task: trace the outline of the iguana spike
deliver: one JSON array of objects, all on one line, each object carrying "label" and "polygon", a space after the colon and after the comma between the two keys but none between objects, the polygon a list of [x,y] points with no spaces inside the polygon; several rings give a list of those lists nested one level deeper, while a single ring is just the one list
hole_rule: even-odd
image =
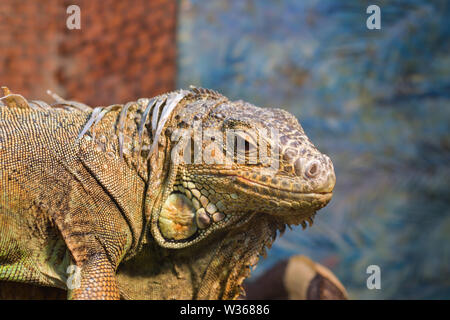
[{"label": "iguana spike", "polygon": [[286,229],[286,225],[282,225],[279,230],[279,233],[280,237],[284,234]]},{"label": "iguana spike", "polygon": [[112,105],[105,108],[100,112],[96,118],[94,123],[93,124],[91,128],[92,128],[93,132],[93,140],[95,140],[95,133],[94,129],[96,126],[101,120],[107,112],[111,110],[114,106],[120,106],[118,105]]},{"label": "iguana spike", "polygon": [[0,97],[0,101],[6,103],[6,106],[12,108],[20,108],[24,109],[27,108],[31,108],[28,102],[22,95],[18,94],[14,94],[6,87],[4,86],[0,88],[2,92],[2,97]]},{"label": "iguana spike", "polygon": [[76,108],[82,111],[89,111],[93,109],[89,106],[83,103],[75,101],[67,100],[66,100],[50,90],[47,90],[47,94],[51,96],[55,101],[61,104],[65,104]]},{"label": "iguana spike", "polygon": [[152,109],[155,104],[156,100],[154,97],[153,99],[149,100],[143,114],[138,128],[139,142],[141,142],[141,140],[145,124],[147,120],[148,115]]},{"label": "iguana spike", "polygon": [[48,90],[45,92],[53,98],[56,102],[64,104],[66,102],[65,99],[64,99],[55,93],[48,89]]},{"label": "iguana spike", "polygon": [[[156,102],[156,99],[154,98],[150,100],[149,100],[142,116],[141,120],[139,124],[138,131],[138,154],[139,156],[142,150],[142,137],[144,129],[145,124],[147,120],[148,115],[154,106]],[[138,165],[139,167],[139,163],[140,163],[139,161]]]},{"label": "iguana spike", "polygon": [[266,248],[263,248],[261,252],[261,256],[264,258],[266,258],[267,257],[267,253]]},{"label": "iguana spike", "polygon": [[239,290],[238,292],[239,296],[243,296],[244,297],[246,296],[246,292],[243,286],[239,286]]},{"label": "iguana spike", "polygon": [[223,95],[218,92],[214,90],[200,87],[195,87],[197,86],[190,85],[190,89],[196,94],[208,94],[214,96],[220,97],[224,97]]},{"label": "iguana spike", "polygon": [[122,109],[122,110],[119,116],[118,131],[119,129],[119,150],[120,158],[123,159],[123,145],[124,139],[123,134],[125,122],[125,119],[127,115],[127,112],[130,106],[131,106],[135,103],[133,102],[128,102]]},{"label": "iguana spike", "polygon": [[148,158],[154,153],[157,146],[160,135],[164,126],[170,115],[174,109],[183,98],[185,97],[186,93],[184,92],[178,93],[169,96],[167,99],[166,105],[162,111],[155,134],[153,137],[153,142],[149,153]]},{"label": "iguana spike", "polygon": [[49,106],[46,102],[39,100],[31,100],[33,101],[29,102],[30,107],[33,107],[33,105],[37,105],[37,107],[38,109],[47,110],[51,109],[50,104]]},{"label": "iguana spike", "polygon": [[166,98],[162,98],[164,99],[160,99],[156,104],[153,110],[152,117],[151,128],[152,126],[152,136],[154,137],[155,135],[158,123],[158,114],[160,113],[160,109],[162,105],[166,102]]},{"label": "iguana spike", "polygon": [[101,112],[103,108],[101,107],[96,107],[92,112],[91,117],[84,127],[82,131],[80,133],[77,139],[81,139],[84,135],[91,127],[99,113]]}]

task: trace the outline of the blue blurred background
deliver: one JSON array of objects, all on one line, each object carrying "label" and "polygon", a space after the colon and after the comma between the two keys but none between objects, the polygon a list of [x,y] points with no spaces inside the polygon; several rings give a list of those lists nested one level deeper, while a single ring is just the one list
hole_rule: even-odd
[{"label": "blue blurred background", "polygon": [[[332,202],[318,214],[314,226],[303,231],[298,227],[280,237],[252,275],[256,276],[281,259],[297,254],[304,254],[332,269],[347,288],[352,299],[425,299],[450,298],[450,166],[450,54],[450,13],[448,1],[342,1],[328,0],[218,1],[180,0],[178,30],[178,88],[193,85],[216,89],[232,99],[243,99],[260,106],[285,108],[297,116],[311,140],[333,160],[337,176],[337,184]],[[381,7],[381,30],[368,30],[366,26],[366,9],[372,3]],[[366,267],[373,264],[381,267],[381,290],[369,290],[366,286]]]}]

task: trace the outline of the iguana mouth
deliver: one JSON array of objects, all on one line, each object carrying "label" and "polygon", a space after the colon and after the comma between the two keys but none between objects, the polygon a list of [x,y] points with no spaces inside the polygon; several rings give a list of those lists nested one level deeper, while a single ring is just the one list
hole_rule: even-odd
[{"label": "iguana mouth", "polygon": [[[233,173],[224,171],[217,173],[207,172],[201,173],[204,175],[222,177],[227,177],[244,189],[269,196],[272,196],[279,199],[287,200],[291,199],[296,200],[301,200],[313,198],[318,198],[322,199],[331,198],[334,187],[334,181],[327,180],[325,184],[314,189],[302,188],[296,190],[296,185],[300,185],[302,181],[297,181],[291,178],[283,179],[282,177],[277,179],[281,182],[277,185],[269,184]],[[292,188],[283,187],[285,181],[287,185],[293,185]]]},{"label": "iguana mouth", "polygon": [[[243,194],[247,194],[251,198],[260,199],[262,204],[270,211],[271,214],[274,209],[279,214],[285,210],[287,214],[302,215],[306,212],[316,211],[328,204],[332,197],[334,184],[330,187],[318,189],[320,191],[309,190],[301,191],[291,190],[278,186],[266,184],[238,175],[226,172],[212,174],[209,172],[204,174],[209,176],[224,177],[231,180],[235,189]],[[326,191],[321,191],[325,189],[329,189]],[[258,208],[259,204],[255,203]]]},{"label": "iguana mouth", "polygon": [[234,175],[236,182],[245,187],[264,188],[268,191],[272,190],[273,193],[280,197],[286,196],[286,198],[293,197],[308,197],[315,196],[320,197],[320,195],[332,195],[332,189],[329,191],[316,191],[306,192],[289,189],[271,185],[262,183],[258,181],[249,179],[241,176]]},{"label": "iguana mouth", "polygon": [[275,216],[288,218],[288,220],[295,224],[299,223],[315,214],[315,212],[328,204],[332,198],[333,192],[295,192],[293,191],[262,184],[258,182],[250,180],[246,178],[235,176],[235,186],[247,194],[252,195],[261,199],[262,206],[261,204],[262,213],[266,213]]}]

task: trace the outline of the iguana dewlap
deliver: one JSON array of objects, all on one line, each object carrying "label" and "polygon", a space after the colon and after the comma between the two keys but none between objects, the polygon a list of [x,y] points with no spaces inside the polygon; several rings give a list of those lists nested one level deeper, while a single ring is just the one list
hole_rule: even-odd
[{"label": "iguana dewlap", "polygon": [[[193,288],[186,289],[190,298],[229,299],[239,296],[242,282],[266,246],[270,246],[278,231],[283,231],[286,225],[312,223],[315,213],[330,201],[335,182],[335,175],[331,160],[315,148],[294,116],[283,110],[260,108],[242,101],[233,102],[215,91],[197,88],[172,92],[149,99],[145,98],[122,105],[92,108],[80,103],[63,100],[55,95],[56,103],[50,106],[42,101],[30,101],[3,88],[0,107],[0,280],[23,282],[66,289],[70,299],[116,299],[124,295],[118,284],[116,272],[121,262],[128,261],[149,246],[159,250],[154,259],[156,264],[171,263],[175,279],[190,279]],[[159,284],[162,275],[150,273]]]}]

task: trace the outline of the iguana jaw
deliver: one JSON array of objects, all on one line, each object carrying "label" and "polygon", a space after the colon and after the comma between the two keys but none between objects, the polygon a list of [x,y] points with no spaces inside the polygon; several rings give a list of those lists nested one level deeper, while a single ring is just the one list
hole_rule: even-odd
[{"label": "iguana jaw", "polygon": [[[244,207],[249,207],[248,212],[260,212],[279,215],[287,214],[302,215],[306,212],[315,211],[320,209],[329,203],[332,197],[335,180],[334,174],[324,183],[316,187],[316,189],[301,188],[283,188],[283,182],[277,186],[248,178],[249,175],[243,174],[236,175],[232,170],[203,170],[195,174],[195,178],[200,181],[207,181],[212,180],[216,183],[214,189],[221,191],[221,187],[228,190],[228,195],[234,195],[235,199],[228,200],[226,204],[225,212],[234,210],[235,203],[243,202]],[[297,179],[278,177],[276,179],[280,181],[286,178],[286,185],[302,185],[301,179]],[[245,201],[246,197],[249,201],[257,200],[255,206]],[[196,185],[202,187],[201,182]],[[191,167],[189,171],[193,171]]]},{"label": "iguana jaw", "polygon": [[[152,225],[152,232],[154,237],[162,247],[180,249],[195,244],[214,232],[246,223],[255,215],[268,214],[277,220],[280,225],[302,224],[304,227],[307,220],[311,224],[316,211],[325,206],[330,200],[333,192],[321,193],[310,193],[290,192],[260,185],[259,187],[267,190],[251,188],[249,180],[234,176],[217,176],[209,175],[203,180],[212,180],[216,182],[217,192],[209,194],[199,182],[177,180],[172,184],[168,185],[159,211]],[[220,185],[226,189],[229,180],[233,181],[233,189],[229,189],[229,193],[221,193]],[[209,207],[212,203],[214,211],[210,212]],[[202,220],[200,216],[204,216],[207,221]],[[214,192],[209,187],[205,189]]]},{"label": "iguana jaw", "polygon": [[334,181],[330,187],[320,189],[323,190],[328,190],[330,191],[306,192],[300,192],[278,188],[247,179],[247,178],[236,176],[235,179],[236,183],[235,187],[243,192],[245,192],[252,196],[260,198],[262,202],[267,202],[270,207],[264,206],[262,208],[262,212],[275,215],[304,215],[304,211],[316,211],[328,204],[332,197]]},{"label": "iguana jaw", "polygon": [[250,179],[247,177],[236,175],[232,175],[238,183],[244,187],[262,189],[259,191],[264,191],[277,197],[281,196],[283,198],[288,200],[290,198],[295,199],[301,195],[314,194],[320,195],[321,194],[327,194],[332,193],[335,184],[335,180],[334,176],[330,176],[330,178],[324,183],[321,186],[311,190],[308,190],[300,187],[300,188],[292,187],[295,185],[301,185],[301,179],[295,179],[282,177],[276,178],[281,182],[277,185],[266,183],[262,183],[261,181]]}]

